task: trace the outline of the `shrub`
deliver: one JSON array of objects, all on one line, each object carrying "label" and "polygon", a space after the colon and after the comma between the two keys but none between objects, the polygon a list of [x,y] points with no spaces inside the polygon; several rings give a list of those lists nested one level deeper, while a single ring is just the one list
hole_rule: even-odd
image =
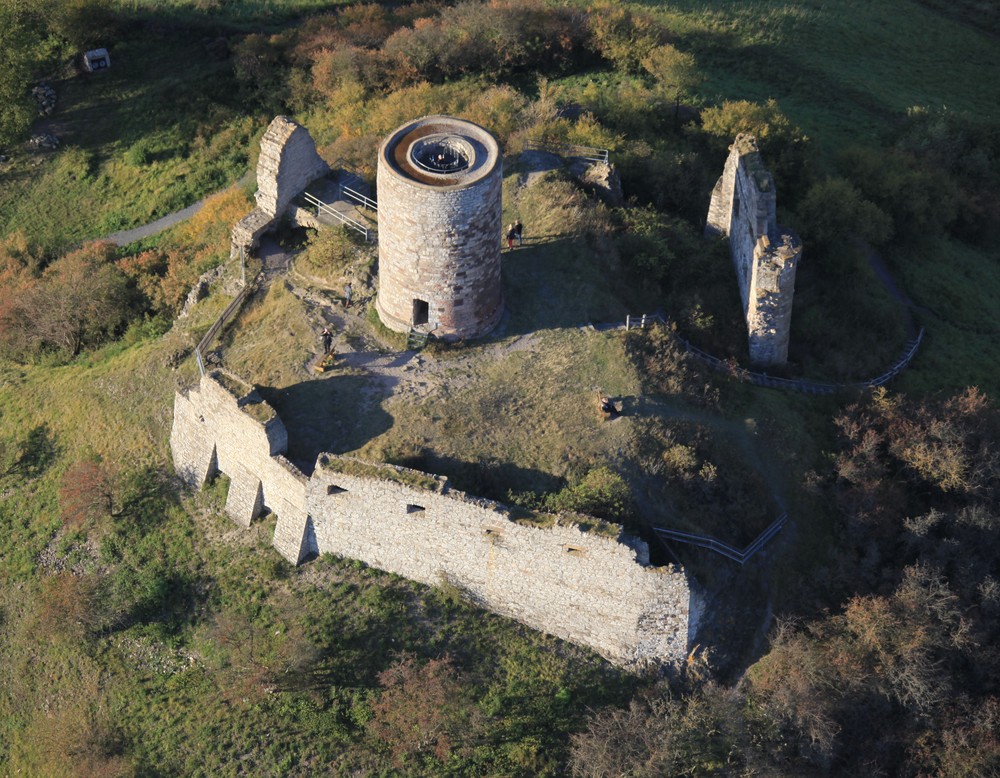
[{"label": "shrub", "polygon": [[591,471],[577,484],[547,497],[546,506],[549,510],[581,513],[620,523],[624,523],[631,518],[634,507],[630,489],[626,481],[618,474],[605,467],[600,467]]},{"label": "shrub", "polygon": [[451,658],[445,656],[418,666],[414,657],[406,657],[378,675],[383,692],[372,707],[373,716],[367,725],[369,733],[389,746],[396,766],[401,767],[410,759],[431,756],[445,763],[453,751],[473,744],[482,731],[482,715],[475,706],[470,687],[460,676]]},{"label": "shrub", "polygon": [[890,215],[896,240],[918,242],[939,236],[954,224],[958,215],[958,189],[945,172],[901,151],[876,148],[852,147],[841,156],[840,167],[866,198]]},{"label": "shrub", "polygon": [[94,242],[64,256],[52,263],[37,278],[22,272],[17,283],[0,287],[0,348],[10,357],[35,356],[44,350],[53,349],[67,355],[76,355],[85,347],[97,345],[120,332],[130,315],[130,304],[125,277],[113,262],[116,249],[111,243]]},{"label": "shrub", "polygon": [[726,150],[740,132],[750,133],[756,138],[765,166],[775,178],[777,189],[784,197],[792,198],[796,192],[806,191],[810,176],[809,163],[809,138],[782,112],[775,99],[770,99],[764,104],[747,101],[726,101],[722,105],[705,109],[702,113],[702,132],[711,138],[718,151]]},{"label": "shrub", "polygon": [[886,243],[892,235],[892,222],[889,216],[873,203],[862,196],[859,190],[843,178],[827,178],[811,187],[799,206],[800,229],[805,241],[830,250],[838,243],[857,238],[878,245]]},{"label": "shrub", "polygon": [[639,11],[609,0],[601,0],[590,9],[587,19],[593,39],[593,46],[602,57],[625,69],[638,71],[642,61],[650,56],[654,49],[669,42],[669,33],[648,13]]},{"label": "shrub", "polygon": [[116,474],[113,468],[102,461],[100,457],[93,457],[76,462],[63,475],[59,492],[59,501],[63,523],[68,526],[79,526],[88,522],[109,517],[114,513],[117,491]]}]

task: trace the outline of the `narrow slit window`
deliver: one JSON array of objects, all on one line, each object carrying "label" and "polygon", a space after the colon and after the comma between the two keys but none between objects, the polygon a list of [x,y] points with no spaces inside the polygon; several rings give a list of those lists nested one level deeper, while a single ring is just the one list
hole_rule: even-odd
[{"label": "narrow slit window", "polygon": [[406,509],[407,514],[421,513],[425,511],[425,507],[415,504],[407,504]]},{"label": "narrow slit window", "polygon": [[327,495],[334,495],[346,493],[348,490],[345,489],[332,484],[327,486]]}]

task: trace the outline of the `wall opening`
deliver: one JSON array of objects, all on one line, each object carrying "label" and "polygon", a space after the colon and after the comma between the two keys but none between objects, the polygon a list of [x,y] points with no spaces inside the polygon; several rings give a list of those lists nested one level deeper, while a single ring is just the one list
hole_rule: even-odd
[{"label": "wall opening", "polygon": [[331,484],[327,486],[327,495],[334,495],[346,493],[348,490]]},{"label": "wall opening", "polygon": [[429,318],[429,305],[427,301],[417,299],[413,299],[412,320],[412,325],[417,326],[427,323]]},{"label": "wall opening", "polygon": [[425,507],[415,504],[407,504],[406,509],[407,514],[419,513],[425,511]]},{"label": "wall opening", "polygon": [[483,533],[484,535],[490,542],[496,544],[503,540],[503,531],[496,528],[486,528]]},{"label": "wall opening", "polygon": [[567,553],[574,556],[586,556],[586,553],[583,549],[573,546],[568,545],[564,547]]}]

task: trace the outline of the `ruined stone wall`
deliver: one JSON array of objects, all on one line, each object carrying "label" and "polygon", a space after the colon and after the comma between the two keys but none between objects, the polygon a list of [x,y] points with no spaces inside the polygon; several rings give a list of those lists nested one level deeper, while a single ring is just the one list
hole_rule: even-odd
[{"label": "ruined stone wall", "polygon": [[290,560],[297,563],[308,555],[309,547],[301,541],[307,515],[305,505],[305,487],[308,479],[281,455],[287,450],[287,432],[281,420],[252,387],[221,371],[216,371],[202,378],[199,389],[176,394],[171,440],[175,470],[188,485],[199,489],[217,472],[224,472],[231,480],[225,510],[236,521],[247,528],[266,506],[279,516],[276,538],[280,535],[287,548],[293,544],[287,533],[300,532],[296,548],[301,548],[302,556]]},{"label": "ruined stone wall", "polygon": [[386,465],[371,465],[332,455],[320,455],[314,475],[308,479],[280,456],[288,442],[282,422],[251,388],[217,372],[203,378],[199,388],[177,395],[171,442],[177,472],[195,487],[219,469],[232,479],[226,511],[245,526],[264,506],[278,514],[273,545],[292,563],[326,552],[362,560],[372,566],[432,585],[447,581],[464,589],[475,602],[532,627],[594,649],[618,664],[633,666],[684,660],[697,622],[697,611],[685,572],[674,567],[650,568],[646,543],[630,536],[611,538],[585,532],[575,523],[541,528],[514,523],[503,506],[449,489],[446,479]]},{"label": "ruined stone wall", "polygon": [[329,165],[317,154],[314,142],[306,129],[284,116],[277,116],[270,124],[261,141],[261,150],[257,168],[257,204],[260,209],[273,218],[281,216],[288,204],[314,180],[330,172]]},{"label": "ruined stone wall", "polygon": [[[379,207],[379,291],[376,307],[384,325],[405,333],[415,322],[416,300],[426,304],[426,328],[441,338],[472,338],[487,334],[498,324],[504,310],[500,272],[502,221],[501,197],[502,162],[496,140],[479,126],[449,117],[434,116],[414,121],[397,130],[383,143],[378,155],[377,196]],[[453,175],[429,173],[407,164],[406,150],[430,135],[460,136],[475,156],[469,168]]]},{"label": "ruined stone wall", "polygon": [[261,236],[272,229],[294,198],[316,179],[329,173],[331,168],[317,154],[314,142],[307,130],[284,116],[276,116],[261,139],[261,149],[256,172],[258,190],[256,194],[257,207],[233,227],[231,233],[231,258],[239,255],[241,251],[248,254],[257,246]]},{"label": "ruined stone wall", "polygon": [[733,144],[722,175],[713,190],[706,225],[706,236],[725,235],[729,237],[731,257],[736,271],[747,323],[750,358],[753,363],[762,366],[785,364],[787,355],[796,267],[801,256],[801,243],[795,234],[776,223],[776,196],[773,178],[764,166],[754,138],[741,133]]}]

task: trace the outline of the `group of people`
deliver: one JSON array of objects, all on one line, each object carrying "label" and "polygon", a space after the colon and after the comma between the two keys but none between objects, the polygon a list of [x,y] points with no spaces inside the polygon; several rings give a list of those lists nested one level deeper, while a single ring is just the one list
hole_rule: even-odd
[{"label": "group of people", "polygon": [[514,241],[516,240],[519,248],[523,243],[523,225],[519,219],[507,227],[506,236],[508,250],[512,250],[514,246]]}]

